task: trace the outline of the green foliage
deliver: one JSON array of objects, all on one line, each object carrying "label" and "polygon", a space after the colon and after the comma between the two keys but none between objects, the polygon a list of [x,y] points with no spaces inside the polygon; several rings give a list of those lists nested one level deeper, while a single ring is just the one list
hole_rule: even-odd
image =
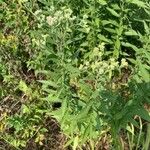
[{"label": "green foliage", "polygon": [[[2,108],[0,130],[3,139],[16,148],[26,147],[27,142],[34,137],[36,142],[41,144],[47,131],[44,127],[43,123],[46,118],[51,117],[55,118],[60,123],[61,131],[67,136],[68,140],[65,146],[71,145],[74,150],[83,146],[89,141],[90,149],[94,149],[98,141],[106,134],[111,134],[111,140],[109,142],[110,149],[123,149],[123,144],[120,144],[120,136],[123,130],[130,141],[128,141],[130,149],[138,149],[141,145],[147,148],[148,138],[144,139],[144,131],[142,127],[142,118],[146,123],[150,121],[149,109],[145,109],[144,105],[148,106],[150,102],[150,28],[150,3],[146,0],[78,0],[74,1],[68,0],[32,0],[15,0],[13,1],[0,1],[0,11],[2,12],[0,16],[1,31],[0,36],[0,83],[2,86],[0,88],[0,102],[3,108],[4,100],[12,101],[14,107],[10,107],[9,111]],[[61,108],[54,108],[55,103],[61,103]],[[10,112],[18,104],[18,111]],[[13,133],[8,132],[7,129],[14,129]],[[133,140],[134,128],[137,128],[135,135]],[[135,117],[140,117],[139,122]]]}]

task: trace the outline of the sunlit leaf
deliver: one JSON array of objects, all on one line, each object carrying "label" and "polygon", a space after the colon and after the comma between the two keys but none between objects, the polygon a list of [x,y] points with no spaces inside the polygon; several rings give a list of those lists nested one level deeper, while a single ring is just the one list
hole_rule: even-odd
[{"label": "sunlit leaf", "polygon": [[120,17],[120,15],[114,10],[110,8],[107,8],[107,9],[112,15],[116,17]]}]

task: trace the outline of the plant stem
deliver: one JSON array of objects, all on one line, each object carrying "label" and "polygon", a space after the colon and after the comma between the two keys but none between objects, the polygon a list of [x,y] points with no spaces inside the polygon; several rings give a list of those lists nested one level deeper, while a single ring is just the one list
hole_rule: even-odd
[{"label": "plant stem", "polygon": [[138,150],[139,145],[141,137],[142,131],[142,122],[140,117],[139,116],[140,128],[138,139],[136,146],[136,149],[134,150]]},{"label": "plant stem", "polygon": [[146,140],[144,146],[144,150],[148,150],[150,146],[150,123],[147,124],[147,129]]},{"label": "plant stem", "polygon": [[129,150],[132,150],[132,146],[129,133],[127,133],[128,142],[129,146]]}]

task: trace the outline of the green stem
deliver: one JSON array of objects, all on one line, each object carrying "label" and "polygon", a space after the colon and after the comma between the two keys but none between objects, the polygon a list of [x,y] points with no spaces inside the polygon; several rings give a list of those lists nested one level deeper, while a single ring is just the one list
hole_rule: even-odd
[{"label": "green stem", "polygon": [[[116,150],[121,150],[121,145],[119,139],[118,133],[116,128],[113,128],[112,131],[112,136],[114,140],[114,145]],[[115,124],[114,125],[115,127]]]},{"label": "green stem", "polygon": [[129,148],[129,150],[132,150],[132,146],[129,133],[127,133],[128,142]]},{"label": "green stem", "polygon": [[144,146],[144,150],[149,150],[150,144],[150,123],[147,124],[147,129],[146,140]]},{"label": "green stem", "polygon": [[142,131],[142,122],[140,117],[139,116],[140,128],[138,139],[136,146],[136,149],[134,150],[138,150],[139,145],[141,137]]}]

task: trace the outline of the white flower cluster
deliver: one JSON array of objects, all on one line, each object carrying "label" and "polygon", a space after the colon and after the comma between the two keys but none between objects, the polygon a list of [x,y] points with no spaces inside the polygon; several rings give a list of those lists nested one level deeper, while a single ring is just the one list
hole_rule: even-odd
[{"label": "white flower cluster", "polygon": [[49,26],[52,26],[67,20],[67,21],[71,21],[75,19],[76,17],[77,16],[72,16],[73,11],[69,8],[63,7],[59,10],[55,11],[55,9],[52,5],[49,11],[51,15],[48,16],[44,15],[43,11],[39,9],[40,10],[35,11],[34,14],[37,18],[39,22],[38,27],[41,28],[44,23],[48,23]]},{"label": "white flower cluster", "polygon": [[82,20],[81,18],[80,24],[79,24],[85,33],[89,33],[90,31],[90,26],[88,24],[88,19],[87,21],[88,17],[86,14],[84,14]]},{"label": "white flower cluster", "polygon": [[121,61],[121,67],[120,65],[121,68],[128,67],[128,61],[127,63],[126,59],[123,58]]},{"label": "white flower cluster", "polygon": [[48,34],[44,35],[41,35],[41,38],[39,39],[34,39],[36,38],[32,39],[32,43],[38,46],[39,47],[45,46],[46,42],[46,38],[48,37]]},{"label": "white flower cluster", "polygon": [[115,58],[110,58],[108,62],[109,62],[109,64],[108,69],[113,71],[114,70],[117,68],[119,68],[119,62],[114,59]]},{"label": "white flower cluster", "polygon": [[47,23],[51,26],[55,24],[59,23],[63,21],[67,21],[65,20],[71,21],[75,19],[77,17],[73,16],[72,15],[73,11],[69,8],[63,7],[62,9],[57,11],[52,15],[46,17],[46,19]]},{"label": "white flower cluster", "polygon": [[92,70],[93,73],[96,73],[103,74],[103,73],[107,66],[107,63],[103,61],[102,62],[102,57],[104,53],[105,45],[105,43],[102,43],[100,44],[92,50],[89,54],[89,60],[87,60],[82,64],[80,65],[79,69],[82,70],[82,69],[85,70]]},{"label": "white flower cluster", "polygon": [[36,11],[35,10],[34,14],[39,22],[38,24],[38,28],[41,28],[43,25],[45,21],[46,16],[44,15],[41,9],[40,9]]},{"label": "white flower cluster", "polygon": [[107,74],[110,79],[114,70],[119,70],[117,69],[123,68],[128,66],[128,64],[126,60],[126,59],[123,58],[121,61],[121,63],[119,66],[119,61],[117,61],[113,58],[111,58],[108,60],[107,61],[102,59],[103,54],[104,56],[105,43],[101,43],[97,48],[96,46],[90,54],[89,52],[89,60],[87,60],[82,64],[80,65],[79,69],[83,71],[91,71],[95,74],[101,75],[105,75]]}]

